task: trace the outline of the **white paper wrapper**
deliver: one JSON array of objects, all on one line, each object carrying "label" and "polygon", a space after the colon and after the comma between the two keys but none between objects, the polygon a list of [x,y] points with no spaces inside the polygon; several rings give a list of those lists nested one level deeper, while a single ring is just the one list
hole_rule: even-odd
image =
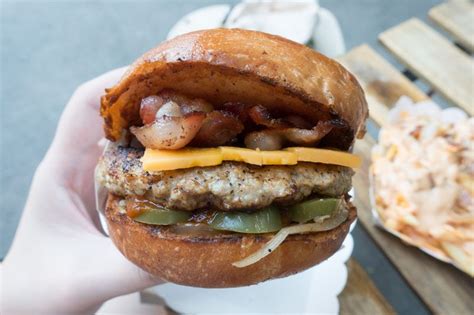
[{"label": "white paper wrapper", "polygon": [[[429,117],[438,118],[445,122],[454,123],[464,120],[469,117],[465,112],[458,108],[452,107],[443,109],[431,100],[420,102],[415,104],[408,96],[402,96],[395,105],[389,112],[388,123],[391,124],[398,122],[402,116],[407,114],[411,116]],[[422,246],[407,236],[385,226],[381,219],[377,210],[375,199],[375,179],[371,168],[369,171],[369,181],[370,185],[369,192],[369,196],[372,208],[372,213],[374,221],[376,225],[407,243],[418,248],[429,255],[439,260],[453,265],[464,272],[467,272],[447,255],[441,255],[437,252],[429,248]],[[377,146],[375,146],[373,150],[378,150]]]},{"label": "white paper wrapper", "polygon": [[335,57],[341,55],[345,52],[345,44],[341,29],[336,17],[328,10],[319,6],[319,0],[301,0],[297,1],[283,0],[244,0],[233,7],[225,4],[203,7],[189,13],[180,19],[170,30],[167,37],[169,39],[188,32],[221,27],[232,28],[240,28],[260,31],[281,36],[303,44],[311,44],[317,50],[330,57]]},{"label": "white paper wrapper", "polygon": [[300,43],[308,43],[312,38],[314,28],[316,24],[317,13],[319,8],[318,1],[314,0],[301,0],[297,1],[279,0],[245,0],[232,7],[229,5],[214,5],[199,9],[188,14],[180,20],[177,24],[173,26],[169,33],[168,38],[192,31],[219,27],[238,28],[260,31],[285,37]]}]

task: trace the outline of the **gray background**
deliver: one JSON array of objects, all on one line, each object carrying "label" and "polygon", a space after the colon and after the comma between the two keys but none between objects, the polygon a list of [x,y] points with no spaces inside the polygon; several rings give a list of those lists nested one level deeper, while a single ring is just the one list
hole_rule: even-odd
[{"label": "gray background", "polygon": [[[31,179],[53,136],[59,116],[70,95],[79,84],[111,69],[128,64],[138,56],[164,39],[170,27],[183,15],[197,8],[211,4],[237,2],[224,0],[210,1],[154,1],[1,1],[1,41],[1,95],[0,163],[1,179],[0,259],[5,256],[13,238],[27,195]],[[340,21],[348,49],[363,43],[368,43],[390,60],[394,61],[377,43],[377,35],[384,30],[413,16],[426,20],[426,15],[429,9],[441,1],[431,0],[410,0],[388,1],[365,0],[320,1],[321,5],[331,10]],[[354,233],[356,243],[354,255],[369,273],[383,293],[399,312],[426,313],[425,309],[384,256],[376,247],[362,228],[358,227]]]}]

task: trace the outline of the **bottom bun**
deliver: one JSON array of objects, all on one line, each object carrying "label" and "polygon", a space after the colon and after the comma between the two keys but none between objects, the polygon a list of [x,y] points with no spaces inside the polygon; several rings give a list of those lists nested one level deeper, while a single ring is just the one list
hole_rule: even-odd
[{"label": "bottom bun", "polygon": [[223,288],[245,286],[254,284],[271,279],[288,276],[305,270],[327,259],[339,249],[349,230],[350,223],[356,219],[356,208],[348,202],[349,218],[335,229],[324,232],[291,235],[273,252],[256,263],[243,268],[233,267],[232,263],[243,259],[261,248],[264,244],[270,240],[273,234],[253,234],[223,233],[195,234],[174,232],[171,226],[157,226],[139,223],[134,221],[128,217],[119,204],[121,198],[111,194],[108,198],[105,212],[110,236],[115,244],[125,257],[146,271],[164,280],[178,284],[190,286],[210,288]]}]

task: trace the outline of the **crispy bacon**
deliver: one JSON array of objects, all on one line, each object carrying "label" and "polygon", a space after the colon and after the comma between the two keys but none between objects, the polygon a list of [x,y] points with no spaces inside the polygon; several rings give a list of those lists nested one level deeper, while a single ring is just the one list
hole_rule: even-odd
[{"label": "crispy bacon", "polygon": [[154,122],[156,118],[156,114],[160,107],[165,104],[165,102],[163,98],[159,96],[155,95],[152,95],[142,99],[140,106],[140,117],[144,125],[150,124]]},{"label": "crispy bacon", "polygon": [[254,122],[259,125],[274,129],[288,128],[292,125],[281,118],[274,118],[270,113],[263,105],[257,105],[252,107],[249,111],[249,115]]},{"label": "crispy bacon", "polygon": [[284,138],[291,143],[301,145],[314,145],[331,131],[333,127],[330,121],[319,121],[316,126],[311,129],[307,129],[291,128],[286,129],[284,133]]},{"label": "crispy bacon", "polygon": [[179,149],[187,145],[193,139],[200,129],[206,114],[201,112],[193,112],[183,115],[179,106],[175,102],[169,101],[160,107],[155,115],[156,117],[153,122],[142,127],[131,127],[130,130],[137,138],[144,147],[155,149]]},{"label": "crispy bacon", "polygon": [[170,90],[164,90],[159,93],[160,94],[148,96],[141,101],[140,108],[140,116],[144,125],[150,124],[154,122],[156,118],[156,114],[161,107],[165,104],[171,101],[177,104],[180,108],[181,112],[185,115],[194,112],[210,113],[213,109],[212,105],[208,102],[202,99],[198,98],[189,98],[185,96]]},{"label": "crispy bacon", "polygon": [[313,125],[309,122],[303,118],[299,116],[295,115],[291,115],[286,118],[286,120],[290,123],[291,123],[293,127],[303,129],[311,129]]},{"label": "crispy bacon", "polygon": [[222,105],[223,110],[232,114],[244,125],[246,129],[250,128],[254,126],[254,124],[252,120],[249,115],[249,108],[252,106],[243,103],[235,102],[227,102]]},{"label": "crispy bacon", "polygon": [[[210,147],[228,144],[237,139],[237,135],[246,130],[247,134],[244,141],[246,146],[253,149],[272,150],[277,150],[288,144],[312,146],[329,133],[334,126],[329,122],[320,122],[314,127],[302,117],[293,115],[283,118],[273,117],[269,110],[260,104],[254,106],[236,102],[230,102],[222,105],[222,110],[214,110],[212,105],[208,102],[198,98],[192,99],[170,90],[165,90],[156,95],[148,96],[142,100],[140,107],[140,116],[144,124],[144,127],[131,127],[130,130],[145,147],[157,149],[179,149],[189,144],[202,147]],[[263,126],[269,129],[255,131],[257,126]]]},{"label": "crispy bacon", "polygon": [[252,132],[246,135],[244,142],[247,147],[252,149],[269,150],[278,150],[287,144],[310,146],[314,145],[332,130],[333,127],[330,121],[320,121],[316,126],[311,129],[290,128],[276,129],[268,129],[260,131]]},{"label": "crispy bacon", "polygon": [[206,119],[205,119],[199,131],[191,144],[195,146],[210,147],[223,145],[229,142],[244,130],[244,126],[240,120],[235,116],[228,112],[220,110],[216,110],[206,114]]}]

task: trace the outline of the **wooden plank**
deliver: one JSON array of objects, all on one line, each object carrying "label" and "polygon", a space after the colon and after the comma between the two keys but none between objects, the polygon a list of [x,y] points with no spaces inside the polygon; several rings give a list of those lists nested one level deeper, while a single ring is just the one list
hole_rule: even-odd
[{"label": "wooden plank", "polygon": [[[474,293],[474,284],[468,276],[451,266],[436,260],[413,247],[406,245],[399,240],[375,226],[372,217],[368,193],[369,184],[368,177],[368,171],[370,163],[370,152],[376,141],[367,134],[363,140],[356,142],[355,153],[363,157],[363,165],[358,171],[353,181],[356,193],[355,203],[358,208],[359,220],[367,231],[405,278],[409,284],[432,311],[436,313],[457,314],[468,314],[474,307],[474,301],[471,297]],[[416,100],[426,99],[425,95],[410,82],[405,79],[391,80],[402,83],[391,85],[386,89],[367,88],[371,82],[381,78],[396,78],[400,76],[393,72],[394,68],[379,58],[375,58],[374,53],[368,53],[369,47],[357,48],[341,58],[346,67],[360,79],[369,100],[377,100],[381,106],[391,107],[394,100],[386,95],[407,95]]]},{"label": "wooden plank", "polygon": [[447,32],[454,37],[457,42],[471,52],[474,52],[474,4],[469,1],[448,1],[437,6],[431,9],[428,14],[429,18]]},{"label": "wooden plank", "polygon": [[380,42],[397,57],[399,61],[408,67],[412,72],[432,85],[433,89],[438,92],[451,102],[459,106],[472,115],[474,114],[474,62],[469,56],[453,45],[448,40],[416,18],[413,18],[382,33],[379,37]]},{"label": "wooden plank", "polygon": [[365,91],[369,107],[369,113],[371,118],[380,125],[384,125],[387,117],[388,108],[392,106],[402,95],[408,96],[417,102],[428,98],[419,88],[414,85],[394,67],[367,45],[364,44],[353,49],[345,55],[341,56],[338,60],[356,76],[362,87]]},{"label": "wooden plank", "polygon": [[378,314],[382,315],[387,314],[395,314],[394,310],[381,294],[376,287],[368,275],[358,262],[351,258],[347,264],[348,268],[348,283],[339,297],[340,307],[340,314],[344,315],[347,314],[355,315]]}]

